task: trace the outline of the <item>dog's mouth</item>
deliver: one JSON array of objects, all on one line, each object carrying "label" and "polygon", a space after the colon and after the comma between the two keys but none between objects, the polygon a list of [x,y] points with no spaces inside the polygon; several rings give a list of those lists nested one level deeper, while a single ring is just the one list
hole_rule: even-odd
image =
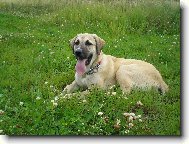
[{"label": "dog's mouth", "polygon": [[88,54],[90,55],[86,58],[79,57],[75,57],[77,58],[77,62],[75,67],[76,71],[79,75],[83,75],[86,71],[86,66],[90,64],[91,60],[92,60],[93,54]]},{"label": "dog's mouth", "polygon": [[90,54],[87,59],[85,63],[86,66],[90,64],[91,60],[92,60],[93,54]]},{"label": "dog's mouth", "polygon": [[93,54],[91,52],[91,55],[90,53],[88,57],[76,57],[77,61],[81,61],[79,62],[84,61],[85,61],[85,64],[86,66],[90,64],[91,60],[92,60]]}]

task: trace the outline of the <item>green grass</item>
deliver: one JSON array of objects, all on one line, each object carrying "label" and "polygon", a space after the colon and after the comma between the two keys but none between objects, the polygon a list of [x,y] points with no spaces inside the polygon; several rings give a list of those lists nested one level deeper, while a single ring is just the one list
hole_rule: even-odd
[{"label": "green grass", "polygon": [[[162,1],[164,0],[152,1],[148,0],[144,1],[102,0],[95,0],[90,2],[84,1],[75,2],[72,0],[51,1],[47,0],[43,1],[37,0],[28,1],[20,0],[11,0],[4,2],[0,1],[0,91],[0,130],[4,131],[0,134],[13,135],[181,135],[180,120],[180,12],[179,3],[175,1]],[[161,73],[166,83],[169,85],[170,90],[165,96],[159,95],[155,90],[145,91],[134,90],[130,95],[122,95],[120,88],[118,86],[108,91],[99,90],[94,87],[87,96],[81,97],[79,93],[75,96],[68,98],[60,96],[63,88],[74,80],[74,69],[76,61],[69,46],[68,40],[74,37],[77,33],[95,33],[105,40],[106,44],[103,50],[104,53],[113,55],[117,57],[131,58],[144,60],[153,64]],[[137,115],[141,115],[142,123],[135,119],[133,128],[128,129],[128,122],[122,114],[126,112],[132,112]],[[140,100],[144,105],[137,108],[136,104]],[[120,128],[114,128],[114,126],[120,119]],[[116,95],[104,94],[109,92],[116,92]],[[59,105],[53,105],[52,99]],[[103,112],[103,115],[99,116],[98,112]]]}]

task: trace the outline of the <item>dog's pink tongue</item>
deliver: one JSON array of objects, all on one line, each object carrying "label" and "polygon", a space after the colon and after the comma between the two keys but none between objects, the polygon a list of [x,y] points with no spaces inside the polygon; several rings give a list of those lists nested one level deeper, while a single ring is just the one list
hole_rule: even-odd
[{"label": "dog's pink tongue", "polygon": [[87,59],[83,59],[85,60],[78,60],[76,66],[75,67],[76,71],[79,75],[83,75],[85,73],[86,69],[85,63]]}]

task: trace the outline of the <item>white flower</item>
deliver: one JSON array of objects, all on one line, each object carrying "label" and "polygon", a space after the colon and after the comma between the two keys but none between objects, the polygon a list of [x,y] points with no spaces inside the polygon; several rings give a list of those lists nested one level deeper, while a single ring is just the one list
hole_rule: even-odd
[{"label": "white flower", "polygon": [[139,122],[142,122],[142,119],[139,119]]},{"label": "white flower", "polygon": [[114,85],[109,88],[110,89],[112,89],[116,86]]},{"label": "white flower", "polygon": [[116,121],[117,126],[118,125],[120,125],[120,121],[121,122],[118,118]]},{"label": "white flower", "polygon": [[51,100],[52,103],[56,102],[54,101],[56,100]]},{"label": "white flower", "polygon": [[66,97],[68,98],[72,96],[72,94],[65,94],[65,98]]},{"label": "white flower", "polygon": [[60,98],[58,96],[55,96],[55,101],[56,101]]},{"label": "white flower", "polygon": [[126,117],[130,116],[130,114],[128,113],[124,113],[122,114]]},{"label": "white flower", "polygon": [[135,125],[133,123],[129,123],[129,128],[131,128]]},{"label": "white flower", "polygon": [[135,113],[130,113],[130,114],[133,118],[135,115]]},{"label": "white flower", "polygon": [[0,110],[0,115],[4,114],[4,111],[2,110]]},{"label": "white flower", "polygon": [[116,92],[112,92],[112,95],[116,95]]},{"label": "white flower", "polygon": [[22,105],[25,103],[21,102],[19,104],[20,106],[24,106]]},{"label": "white flower", "polygon": [[44,84],[48,84],[47,80]]},{"label": "white flower", "polygon": [[53,103],[53,106],[57,106],[59,104],[57,103]]},{"label": "white flower", "polygon": [[141,115],[136,116],[139,118],[141,118]]},{"label": "white flower", "polygon": [[67,59],[70,59],[68,56]]},{"label": "white flower", "polygon": [[3,133],[3,130],[0,130],[0,134]]},{"label": "white flower", "polygon": [[143,103],[140,101],[138,101],[137,104],[137,106],[143,106]]},{"label": "white flower", "polygon": [[103,112],[98,112],[98,114],[99,116],[103,115]]},{"label": "white flower", "polygon": [[129,130],[126,130],[125,132],[126,134],[129,133]]},{"label": "white flower", "polygon": [[107,92],[107,95],[110,95],[110,92]]},{"label": "white flower", "polygon": [[128,120],[129,122],[133,122],[133,116],[129,116]]},{"label": "white flower", "polygon": [[36,100],[40,100],[42,98],[38,96],[36,99]]},{"label": "white flower", "polygon": [[83,100],[83,103],[88,102],[85,100]]}]

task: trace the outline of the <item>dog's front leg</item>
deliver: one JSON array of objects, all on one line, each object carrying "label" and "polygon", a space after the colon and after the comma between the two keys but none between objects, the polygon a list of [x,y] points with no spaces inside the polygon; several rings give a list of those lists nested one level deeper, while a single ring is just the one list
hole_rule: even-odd
[{"label": "dog's front leg", "polygon": [[63,93],[68,93],[66,94],[71,93],[79,89],[79,87],[75,80],[71,83],[71,84],[66,86],[63,91]]}]

